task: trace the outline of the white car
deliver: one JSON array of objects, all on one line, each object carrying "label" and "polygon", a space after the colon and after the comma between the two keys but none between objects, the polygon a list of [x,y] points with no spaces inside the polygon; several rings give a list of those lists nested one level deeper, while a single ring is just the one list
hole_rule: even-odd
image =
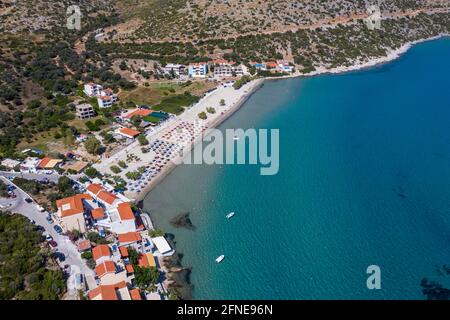
[{"label": "white car", "polygon": [[53,239],[54,238],[50,235],[48,233],[45,237],[46,241],[52,241]]}]

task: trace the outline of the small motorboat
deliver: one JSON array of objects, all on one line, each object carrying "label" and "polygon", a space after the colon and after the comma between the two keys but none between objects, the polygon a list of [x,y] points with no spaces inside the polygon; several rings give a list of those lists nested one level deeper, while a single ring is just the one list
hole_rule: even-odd
[{"label": "small motorboat", "polygon": [[227,214],[226,217],[228,219],[229,219],[235,215],[235,212],[231,212]]},{"label": "small motorboat", "polygon": [[233,138],[233,140],[239,140],[239,138],[236,134]]},{"label": "small motorboat", "polygon": [[218,263],[222,262],[225,257],[224,255],[221,255],[215,259],[215,262]]}]

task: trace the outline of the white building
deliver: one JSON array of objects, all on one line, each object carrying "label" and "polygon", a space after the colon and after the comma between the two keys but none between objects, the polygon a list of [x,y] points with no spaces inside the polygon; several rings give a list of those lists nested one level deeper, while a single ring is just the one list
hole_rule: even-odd
[{"label": "white building", "polygon": [[125,197],[119,197],[112,193],[104,189],[102,185],[98,184],[90,184],[86,189],[87,194],[91,195],[96,202],[105,210],[97,216],[98,210],[94,211],[91,213],[96,222],[97,226],[102,227],[115,233],[118,234],[133,232],[137,231],[136,219],[129,203],[123,200],[129,200]]},{"label": "white building", "polygon": [[185,72],[185,65],[179,64],[175,64],[169,63],[171,64],[168,64],[163,68],[162,69],[165,75],[166,74],[172,74],[172,72],[175,76],[179,76]]},{"label": "white building", "polygon": [[12,169],[19,165],[21,162],[16,160],[10,159],[4,159],[1,163],[1,165],[9,169]]},{"label": "white building", "polygon": [[103,227],[109,230],[114,233],[119,234],[134,232],[137,230],[135,217],[129,203],[123,203],[118,204],[118,206],[107,211],[107,216],[103,219],[97,220],[97,224],[99,227]]},{"label": "white building", "polygon": [[283,72],[290,73],[294,72],[294,66],[291,66],[288,62],[282,61],[277,61],[278,65],[277,67],[278,71]]},{"label": "white building", "polygon": [[247,74],[247,69],[245,66],[241,65],[236,66],[226,65],[219,65],[214,68],[214,78],[218,79],[223,78],[236,77],[240,77],[246,74]]},{"label": "white building", "polygon": [[155,252],[155,256],[159,255],[160,256],[169,256],[173,255],[175,251],[173,250],[167,241],[163,236],[159,236],[161,237],[157,237],[151,238],[151,241],[154,245],[157,251]]},{"label": "white building", "polygon": [[84,85],[84,92],[87,96],[92,97],[99,96],[103,88],[101,85],[93,83],[89,83]]},{"label": "white building", "polygon": [[208,70],[208,67],[206,63],[202,62],[198,63],[193,63],[189,64],[188,71],[188,75],[193,78],[205,78],[207,74]]},{"label": "white building", "polygon": [[20,165],[20,170],[23,172],[36,172],[39,165],[41,161],[41,159],[34,157],[27,157]]},{"label": "white building", "polygon": [[97,100],[99,108],[108,108],[112,106],[114,102],[112,97],[108,96],[100,96],[96,98],[98,99]]},{"label": "white building", "polygon": [[85,103],[76,106],[76,116],[80,119],[86,119],[91,118],[96,116],[94,109],[91,104]]}]

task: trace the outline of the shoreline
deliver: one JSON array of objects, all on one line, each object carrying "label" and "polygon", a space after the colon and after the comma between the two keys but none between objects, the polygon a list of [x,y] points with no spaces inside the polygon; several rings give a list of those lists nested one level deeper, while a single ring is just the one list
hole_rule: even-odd
[{"label": "shoreline", "polygon": [[[377,66],[394,61],[410,50],[415,45],[426,42],[440,39],[441,38],[450,37],[450,34],[439,34],[439,35],[406,43],[397,49],[389,50],[386,56],[372,59],[366,62],[359,62],[347,67],[338,67],[329,69],[325,67],[320,67],[316,70],[307,74],[300,74],[298,73],[286,76],[257,78],[246,84],[251,86],[247,92],[235,103],[231,107],[228,111],[216,119],[209,123],[208,128],[215,128],[225,121],[232,115],[263,85],[266,80],[277,80],[315,76],[329,74],[339,74],[348,72],[357,71]],[[148,193],[155,187],[178,166],[178,165],[170,161],[166,167],[161,171],[159,175],[137,194],[135,198],[135,202],[143,201]],[[200,139],[197,138],[190,146],[191,151],[196,146]],[[197,104],[202,102],[200,100]]]},{"label": "shoreline", "polygon": [[[266,77],[256,79],[250,82],[254,84],[248,92],[244,95],[235,103],[231,107],[225,114],[212,121],[207,125],[210,129],[218,126],[225,121],[239,109],[264,83],[267,80],[276,80],[303,77],[310,77],[325,74],[337,74],[365,69],[381,65],[382,64],[391,62],[399,58],[415,45],[421,43],[448,37],[448,33],[436,36],[407,43],[397,49],[388,51],[388,54],[384,57],[371,59],[370,61],[363,63],[357,63],[348,67],[339,67],[331,69],[320,69],[308,74],[297,74],[279,77]],[[174,270],[168,270],[168,276],[171,280],[170,283],[179,289],[188,293],[186,297],[192,300],[192,282],[183,278],[184,274],[178,275],[178,271]],[[149,192],[156,186],[178,166],[171,161],[162,173],[145,188],[141,192],[138,197],[139,201],[143,201]],[[189,148],[194,148],[199,141],[195,140]],[[181,271],[185,272],[185,267],[183,267],[181,261]],[[192,271],[190,266],[187,268],[188,274]],[[156,226],[159,221],[155,221]],[[201,140],[202,136],[197,140]]]},{"label": "shoreline", "polygon": [[[233,103],[229,110],[219,116],[215,119],[208,123],[207,127],[208,129],[215,128],[221,124],[237,111],[263,84],[266,79],[261,77],[260,79],[256,79],[246,84],[245,86],[249,87],[237,102]],[[137,202],[143,201],[148,193],[155,187],[178,166],[178,165],[171,161],[164,168],[157,177],[148,184],[138,193],[134,199]],[[201,135],[195,139],[193,143],[190,144],[189,149],[192,150],[202,139],[204,135]],[[201,104],[201,101],[197,102]]]}]

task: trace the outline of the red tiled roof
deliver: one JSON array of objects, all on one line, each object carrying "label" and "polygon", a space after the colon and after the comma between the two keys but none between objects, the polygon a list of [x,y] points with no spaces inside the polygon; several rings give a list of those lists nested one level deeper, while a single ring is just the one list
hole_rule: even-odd
[{"label": "red tiled roof", "polygon": [[91,184],[85,189],[90,192],[94,194],[95,195],[97,195],[99,191],[101,191],[103,189],[102,185],[98,184]]},{"label": "red tiled roof", "polygon": [[125,203],[120,203],[117,208],[119,215],[121,220],[135,220],[135,217],[132,210],[130,204],[127,202],[123,202]]},{"label": "red tiled roof", "polygon": [[140,134],[140,132],[136,130],[128,128],[120,128],[119,131],[122,134],[129,136],[134,137]]},{"label": "red tiled roof", "polygon": [[135,242],[142,241],[142,238],[140,234],[136,232],[127,232],[129,233],[119,234],[118,235],[118,239],[119,243],[131,243]]},{"label": "red tiled roof", "polygon": [[93,219],[103,219],[101,218],[105,217],[105,212],[103,208],[97,208],[92,210],[91,209],[91,214]]},{"label": "red tiled roof", "polygon": [[108,257],[112,254],[111,253],[109,246],[105,244],[101,244],[103,245],[98,245],[92,249],[93,259],[96,260],[100,259],[102,257]]},{"label": "red tiled roof", "polygon": [[202,66],[206,65],[206,62],[199,62],[197,63],[191,63],[188,65],[193,66]]},{"label": "red tiled roof", "polygon": [[129,290],[132,300],[142,300],[139,289],[136,288],[136,289]]},{"label": "red tiled roof", "polygon": [[115,195],[107,191],[103,190],[97,194],[98,199],[99,199],[111,205],[115,202],[114,201],[118,199]]},{"label": "red tiled roof", "polygon": [[53,159],[49,157],[44,157],[40,162],[38,166],[40,168],[45,168],[48,163]]},{"label": "red tiled roof", "polygon": [[100,264],[95,267],[96,276],[101,277],[109,273],[115,273],[116,269],[114,261],[108,260]]},{"label": "red tiled roof", "polygon": [[119,250],[122,258],[124,258],[128,257],[128,252],[127,247],[119,247]]},{"label": "red tiled roof", "polygon": [[88,240],[83,240],[78,243],[78,250],[81,251],[87,250],[91,248],[91,242]]},{"label": "red tiled roof", "polygon": [[216,59],[211,62],[214,64],[227,64],[228,62],[227,60],[223,59]]},{"label": "red tiled roof", "polygon": [[100,295],[102,300],[118,300],[118,297],[116,293],[116,290],[121,289],[126,287],[126,285],[125,281],[122,281],[118,283],[113,285],[101,285],[94,289],[90,291],[88,295],[91,300]]},{"label": "red tiled roof", "polygon": [[153,111],[154,110],[146,109],[135,109],[135,110],[129,113],[125,116],[125,118],[130,119],[134,116],[139,116],[144,117],[150,115]]},{"label": "red tiled roof", "polygon": [[64,198],[56,201],[56,205],[61,212],[61,217],[65,217],[78,214],[82,214],[84,212],[84,208],[82,200],[85,199],[92,200],[91,196],[87,194],[77,194],[77,195],[70,197]]},{"label": "red tiled roof", "polygon": [[134,273],[134,269],[132,265],[131,264],[127,264],[126,263],[125,268],[128,274],[129,273]]},{"label": "red tiled roof", "polygon": [[154,267],[156,266],[155,260],[152,254],[151,253],[147,253],[145,254],[141,254],[139,257],[138,261],[138,265],[145,268]]}]

